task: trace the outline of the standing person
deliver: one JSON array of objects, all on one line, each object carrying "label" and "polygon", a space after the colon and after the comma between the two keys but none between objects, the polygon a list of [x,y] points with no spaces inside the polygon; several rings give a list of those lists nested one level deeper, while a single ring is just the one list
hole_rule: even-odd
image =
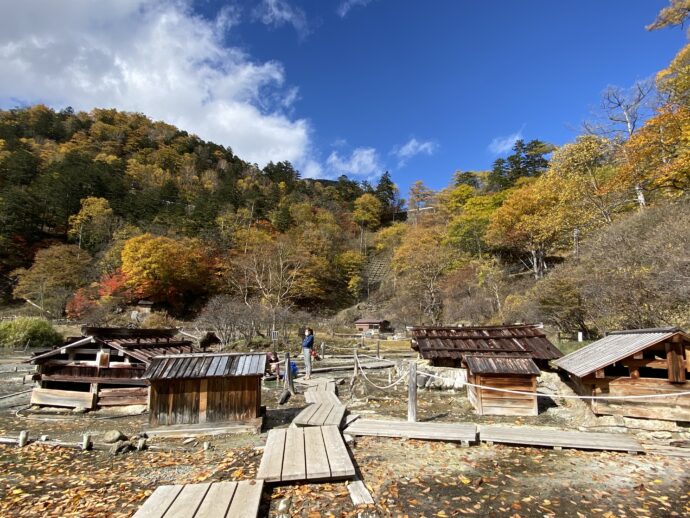
[{"label": "standing person", "polygon": [[312,351],[314,343],[314,339],[313,330],[310,328],[306,328],[304,334],[305,336],[302,343],[303,355],[305,363],[305,370],[306,372],[305,379],[309,380],[311,376],[312,364]]}]

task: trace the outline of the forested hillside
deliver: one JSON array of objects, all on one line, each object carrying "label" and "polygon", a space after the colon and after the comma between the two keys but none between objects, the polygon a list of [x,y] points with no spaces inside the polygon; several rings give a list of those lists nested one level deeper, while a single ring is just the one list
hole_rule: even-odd
[{"label": "forested hillside", "polygon": [[[0,273],[3,305],[19,310],[100,323],[122,320],[122,309],[143,298],[176,317],[230,320],[249,338],[260,319],[272,325],[301,309],[326,317],[363,300],[371,305],[345,315],[345,319],[367,312],[391,319],[396,325],[474,323],[543,320],[563,331],[597,333],[614,328],[690,324],[690,200],[690,47],[686,46],[655,80],[605,90],[597,119],[585,124],[582,135],[559,148],[538,140],[518,141],[510,155],[495,162],[489,171],[457,171],[448,187],[436,193],[419,181],[410,189],[406,214],[396,187],[387,172],[375,186],[341,177],[336,181],[302,179],[288,161],[257,168],[234,155],[231,149],[202,140],[168,124],[152,121],[144,115],[95,108],[91,113],[57,112],[42,105],[0,112]],[[666,10],[652,28],[681,23],[684,14]]]}]

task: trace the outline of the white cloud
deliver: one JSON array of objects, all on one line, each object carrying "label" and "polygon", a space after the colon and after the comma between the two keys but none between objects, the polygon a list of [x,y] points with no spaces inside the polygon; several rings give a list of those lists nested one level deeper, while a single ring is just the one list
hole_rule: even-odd
[{"label": "white cloud", "polygon": [[11,107],[19,103],[43,102],[57,108],[68,106],[87,111],[95,107],[112,107],[122,110],[141,112],[155,119],[162,119],[199,136],[230,147],[243,159],[263,165],[269,161],[290,160],[299,168],[310,161],[310,128],[307,120],[290,118],[286,113],[297,96],[297,90],[285,86],[285,73],[281,64],[273,61],[255,62],[244,51],[224,45],[225,34],[240,21],[236,11],[225,9],[212,21],[195,15],[188,0],[65,0],[58,2],[25,0],[5,5],[0,22],[0,106]]},{"label": "white cloud", "polygon": [[516,141],[523,138],[523,127],[518,131],[507,136],[499,137],[494,138],[488,146],[488,150],[492,153],[497,155],[505,153],[512,149]]},{"label": "white cloud", "polygon": [[264,0],[255,8],[254,13],[255,17],[265,24],[270,26],[277,27],[288,24],[292,25],[297,32],[300,38],[307,37],[309,30],[306,14],[302,9],[292,6],[285,0]]},{"label": "white cloud", "polygon": [[433,154],[439,146],[432,141],[419,141],[415,138],[410,138],[406,143],[401,146],[395,148],[390,152],[398,158],[398,167],[400,168],[404,166],[409,159],[419,154],[433,155]]},{"label": "white cloud", "polygon": [[361,6],[363,7],[370,3],[373,0],[343,0],[340,4],[336,10],[336,13],[342,18],[346,17],[350,10],[357,6]]},{"label": "white cloud", "polygon": [[329,170],[330,176],[338,176],[342,174],[354,176],[362,176],[368,179],[378,177],[383,171],[377,151],[373,148],[356,148],[349,157],[341,157],[339,153],[334,151],[330,154],[327,160],[327,166]]}]

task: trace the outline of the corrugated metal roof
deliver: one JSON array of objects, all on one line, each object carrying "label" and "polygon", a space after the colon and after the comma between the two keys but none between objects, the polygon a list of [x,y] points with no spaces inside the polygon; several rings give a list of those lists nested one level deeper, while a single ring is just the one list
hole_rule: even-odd
[{"label": "corrugated metal roof", "polygon": [[143,377],[151,380],[188,379],[240,376],[256,376],[263,375],[265,371],[266,353],[196,353],[192,354],[169,355],[153,358]]},{"label": "corrugated metal roof", "polygon": [[529,375],[539,375],[540,371],[536,364],[529,358],[509,357],[490,355],[477,356],[475,355],[466,355],[464,359],[471,374],[506,374]]},{"label": "corrugated metal roof", "polygon": [[659,329],[649,329],[615,332],[578,350],[573,352],[554,362],[559,367],[575,376],[582,377],[587,375],[637,353],[651,346],[664,341],[678,334],[683,335],[687,341],[690,337],[678,328],[661,328]]},{"label": "corrugated metal roof", "polygon": [[140,340],[124,339],[97,339],[96,341],[121,351],[125,354],[146,363],[150,363],[151,359],[155,357],[164,355],[185,354],[194,353],[195,350],[190,340],[171,340],[163,339],[145,338]]},{"label": "corrugated metal roof", "polygon": [[507,326],[457,327],[412,327],[413,348],[419,351],[422,357],[426,359],[446,358],[451,359],[459,359],[467,354],[478,353],[494,353],[503,356],[522,356],[542,360],[549,360],[562,357],[562,353],[549,341],[541,328],[535,325],[511,325]]}]

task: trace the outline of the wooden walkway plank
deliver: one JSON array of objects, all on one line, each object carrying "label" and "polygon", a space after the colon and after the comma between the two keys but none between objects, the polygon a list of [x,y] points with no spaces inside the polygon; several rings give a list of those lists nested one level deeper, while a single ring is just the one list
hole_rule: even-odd
[{"label": "wooden walkway plank", "polygon": [[309,427],[300,429],[304,431],[306,459],[306,466],[307,476],[309,480],[318,479],[330,479],[331,473],[328,458],[321,429],[321,427]]},{"label": "wooden walkway plank", "polygon": [[325,422],[332,409],[334,405],[329,403],[321,403],[317,412],[310,418],[309,424],[313,426],[322,426]]},{"label": "wooden walkway plank", "polygon": [[626,434],[567,431],[555,429],[533,428],[516,428],[488,425],[480,425],[479,430],[481,441],[534,446],[539,446],[593,450],[603,450],[637,452],[645,451],[636,439]]},{"label": "wooden walkway plank", "polygon": [[295,418],[293,421],[294,424],[298,426],[307,426],[309,423],[309,421],[314,414],[319,408],[319,404],[312,403],[301,411]]},{"label": "wooden walkway plank", "polygon": [[209,489],[210,484],[195,484],[185,485],[184,487],[165,514],[165,518],[193,518],[197,510],[201,504]]},{"label": "wooden walkway plank", "polygon": [[159,487],[153,492],[136,513],[133,518],[160,518],[165,514],[184,487],[183,485],[165,485]]},{"label": "wooden walkway plank", "polygon": [[280,481],[306,480],[305,440],[302,428],[289,428],[286,433],[285,448],[281,477]]},{"label": "wooden walkway plank", "polygon": [[354,435],[365,435],[385,437],[395,437],[415,439],[473,442],[477,441],[477,426],[472,423],[441,423],[394,421],[385,421],[358,419],[347,427],[345,432]]},{"label": "wooden walkway plank", "polygon": [[[237,487],[232,503],[228,511],[227,518],[257,518],[263,487],[263,480],[250,480],[240,482]],[[206,518],[200,515],[199,518]]]},{"label": "wooden walkway plank", "polygon": [[332,478],[353,477],[356,472],[352,461],[349,455],[342,436],[339,430],[336,426],[323,426],[321,430],[330,468]]},{"label": "wooden walkway plank", "polygon": [[346,409],[344,405],[333,405],[332,411],[327,418],[323,425],[328,426],[333,426],[340,427],[343,419]]},{"label": "wooden walkway plank", "polygon": [[218,482],[212,484],[198,510],[195,516],[206,518],[225,518],[235,493],[237,486],[237,482]]},{"label": "wooden walkway plank", "polygon": [[283,463],[284,451],[286,436],[286,429],[275,429],[269,431],[267,441],[257,475],[257,479],[262,479],[268,482],[276,482],[281,480],[281,475]]},{"label": "wooden walkway plank", "polygon": [[374,504],[374,501],[370,493],[362,481],[358,479],[346,485],[351,498],[353,505],[357,506],[359,505]]}]

